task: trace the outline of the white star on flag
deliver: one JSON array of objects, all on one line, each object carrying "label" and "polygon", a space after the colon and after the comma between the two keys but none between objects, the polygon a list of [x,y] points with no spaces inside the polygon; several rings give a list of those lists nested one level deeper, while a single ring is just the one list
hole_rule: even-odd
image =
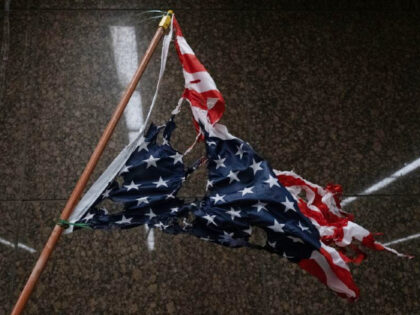
[{"label": "white star on flag", "polygon": [[249,228],[244,230],[243,231],[248,234],[251,235],[252,233],[252,226],[249,226]]},{"label": "white star on flag", "polygon": [[264,181],[270,185],[270,188],[274,187],[272,186],[276,186],[280,187],[279,183],[277,179],[277,178],[274,177],[270,175],[269,176],[268,180]]},{"label": "white star on flag", "polygon": [[161,187],[161,186],[168,187],[167,184],[168,181],[163,180],[161,176],[158,181],[152,183],[156,185],[156,188]]},{"label": "white star on flag", "polygon": [[216,164],[216,169],[218,169],[220,167],[226,167],[224,163],[224,161],[227,159],[225,158],[222,159],[219,154],[218,156],[218,160],[214,160],[214,161]]},{"label": "white star on flag", "polygon": [[166,200],[171,199],[175,199],[175,191],[171,192],[171,193],[167,195]]},{"label": "white star on flag", "polygon": [[233,222],[235,218],[236,217],[240,218],[241,217],[240,212],[242,211],[238,210],[235,210],[235,209],[231,207],[229,211],[225,212],[231,215],[231,218]]},{"label": "white star on flag", "polygon": [[238,181],[238,182],[240,181],[238,177],[238,175],[239,171],[235,172],[234,172],[231,170],[227,176],[230,180],[229,181],[230,184],[232,181]]},{"label": "white star on flag", "polygon": [[182,165],[183,161],[183,155],[178,152],[176,152],[175,155],[171,155],[170,158],[174,159],[174,165],[178,164],[176,163],[181,163]]},{"label": "white star on flag", "polygon": [[208,190],[208,189],[213,187],[213,185],[214,181],[210,180],[208,180],[206,186],[206,190]]},{"label": "white star on flag", "polygon": [[268,242],[270,241],[267,242],[270,247],[275,248],[277,242],[276,241],[272,242]]},{"label": "white star on flag", "polygon": [[102,195],[103,198],[107,198],[110,197],[110,193],[112,190],[113,189],[109,189],[105,190],[105,191]]},{"label": "white star on flag", "polygon": [[310,233],[309,228],[302,225],[303,224],[299,221],[298,225],[301,230],[304,231],[308,230],[309,234]]},{"label": "white star on flag", "polygon": [[242,239],[237,239],[233,238],[234,233],[229,233],[225,231],[223,231],[224,234],[218,238],[221,243],[227,243],[231,246],[245,245],[245,241]]},{"label": "white star on flag", "polygon": [[214,224],[216,227],[217,225],[214,221],[214,217],[215,219],[216,215],[210,215],[208,214],[202,217],[208,221],[207,224],[207,225],[212,224]]},{"label": "white star on flag", "polygon": [[148,146],[149,142],[146,142],[144,136],[143,136],[139,139],[139,143],[140,143],[138,148],[138,152],[141,152],[143,150],[149,151],[148,148]]},{"label": "white star on flag", "polygon": [[229,233],[225,231],[223,231],[224,235],[222,236],[220,236],[219,241],[223,242],[222,243],[226,242],[228,243],[233,240],[233,237],[234,233]]},{"label": "white star on flag", "polygon": [[152,155],[150,155],[150,157],[148,159],[144,160],[147,164],[147,167],[145,168],[150,168],[148,167],[153,166],[157,168],[157,166],[156,162],[160,160],[160,158],[156,158]]},{"label": "white star on flag", "polygon": [[163,224],[160,220],[159,223],[155,224],[154,226],[160,229],[161,230],[163,230],[167,228],[168,227],[170,226],[168,225]]},{"label": "white star on flag", "polygon": [[262,210],[267,210],[267,208],[265,207],[267,204],[268,203],[264,203],[260,201],[257,201],[259,202],[255,204],[251,207],[255,207],[257,208],[257,212],[260,212]]},{"label": "white star on flag", "polygon": [[224,199],[225,195],[220,196],[218,193],[213,197],[214,196],[210,197],[210,198],[214,200],[214,204],[215,204],[220,201],[220,202],[224,202],[225,201]]},{"label": "white star on flag", "polygon": [[296,210],[294,206],[294,203],[287,198],[287,197],[286,195],[286,200],[284,202],[280,202],[285,206],[285,212],[287,212],[289,210],[295,211],[296,213]]},{"label": "white star on flag", "polygon": [[137,206],[138,206],[144,203],[144,204],[148,204],[149,202],[147,197],[141,197],[135,200],[137,200]]},{"label": "white star on flag", "polygon": [[244,153],[243,148],[243,142],[241,145],[237,147],[237,151],[238,150],[235,154],[235,155],[239,155],[241,160],[242,158]]},{"label": "white star on flag", "polygon": [[90,213],[89,213],[81,220],[86,222],[90,220],[94,217],[94,214]]},{"label": "white star on flag", "polygon": [[123,174],[124,173],[128,173],[130,168],[133,166],[130,165],[124,165],[124,167],[122,169],[119,173],[119,175]]},{"label": "white star on flag", "polygon": [[182,224],[184,225],[183,229],[186,230],[184,229],[192,226],[192,224],[187,221],[186,218],[183,218]]},{"label": "white star on flag", "polygon": [[126,218],[123,214],[121,220],[114,222],[117,224],[127,224],[131,223],[131,222],[133,218]]},{"label": "white star on flag", "polygon": [[149,221],[150,220],[155,217],[156,217],[156,215],[152,210],[151,208],[148,213],[144,214],[149,217]]},{"label": "white star on flag", "polygon": [[132,180],[130,184],[128,185],[124,185],[124,186],[127,190],[128,191],[132,190],[130,189],[138,190],[138,188],[142,185],[138,184],[135,184],[133,180]]},{"label": "white star on flag", "polygon": [[276,232],[284,233],[283,226],[284,228],[285,224],[280,224],[275,218],[274,220],[274,224],[270,226],[267,227],[269,228]]},{"label": "white star on flag", "polygon": [[253,163],[250,166],[251,169],[252,167],[254,175],[260,170],[264,170],[263,169],[260,165],[262,164],[262,161],[261,161],[257,163],[255,160],[256,159],[253,159]]},{"label": "white star on flag", "polygon": [[251,190],[255,187],[245,187],[244,189],[239,191],[241,194],[242,192],[242,196],[245,196],[247,194],[252,194],[253,192],[253,190]]}]

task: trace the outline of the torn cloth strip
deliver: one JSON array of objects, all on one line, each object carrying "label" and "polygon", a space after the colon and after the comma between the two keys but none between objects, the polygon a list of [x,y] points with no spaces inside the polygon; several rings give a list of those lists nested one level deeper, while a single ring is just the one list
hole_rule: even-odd
[{"label": "torn cloth strip", "polygon": [[[207,116],[211,123],[215,123],[221,119],[225,109],[225,102],[222,95],[219,90],[218,90],[214,81],[208,72],[199,60],[187,42],[175,17],[174,16],[173,21],[175,32],[175,45],[179,59],[183,68],[183,72],[185,83],[185,89],[181,98],[187,99],[191,106],[206,110]],[[194,121],[197,132],[199,130],[197,120]]]},{"label": "torn cloth strip", "polygon": [[[385,246],[374,239],[374,235],[366,229],[354,222],[353,216],[342,210],[340,203],[342,192],[342,188],[340,185],[330,184],[323,188],[304,179],[293,172],[289,171],[274,171],[280,183],[285,186],[298,202],[301,211],[319,230],[322,241],[326,244],[332,244],[337,246],[341,256],[345,257],[346,261],[359,262],[364,258],[364,254],[361,249],[361,246],[352,245],[353,241],[357,241],[365,247],[377,250],[385,250],[398,255],[398,256],[412,258],[412,256],[400,254],[393,249]],[[356,255],[349,258],[345,250],[349,245]]]},{"label": "torn cloth strip", "polygon": [[[341,279],[343,283],[353,285],[350,272],[346,264],[350,262],[359,263],[365,258],[366,254],[362,251],[361,246],[377,250],[386,250],[402,257],[413,258],[410,256],[401,254],[394,250],[381,244],[375,240],[373,234],[361,226],[353,222],[353,216],[342,210],[340,203],[342,193],[342,189],[340,185],[331,184],[323,188],[304,179],[293,172],[283,171],[275,171],[276,176],[281,184],[284,185],[298,203],[299,210],[309,219],[319,232],[321,242],[322,246],[318,253],[315,250],[309,258],[303,259],[299,262],[299,266],[315,276],[322,282],[328,286],[337,286],[336,279]],[[360,245],[354,244],[353,241],[358,241]],[[345,296],[346,295],[337,291],[340,295]]]},{"label": "torn cloth strip", "polygon": [[[399,254],[393,249],[385,246],[375,240],[374,235],[363,227],[353,222],[353,216],[342,210],[340,203],[342,193],[342,189],[340,185],[329,184],[327,187],[323,188],[304,179],[293,172],[274,171],[280,183],[286,187],[296,200],[298,200],[300,210],[306,215],[317,228],[320,232],[322,241],[327,244],[333,244],[337,246],[343,256],[345,252],[339,249],[351,245],[354,240],[360,242],[363,246],[378,250],[385,250],[404,257],[412,257],[407,255]],[[349,261],[356,262],[360,262],[360,256],[353,258],[349,258]],[[353,246],[357,254],[363,254],[359,247]],[[300,197],[300,193],[303,193],[303,197]]]}]

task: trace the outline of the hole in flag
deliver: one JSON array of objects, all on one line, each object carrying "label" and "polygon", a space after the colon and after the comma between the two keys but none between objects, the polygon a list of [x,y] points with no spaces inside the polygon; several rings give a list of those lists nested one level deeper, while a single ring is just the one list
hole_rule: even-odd
[{"label": "hole in flag", "polygon": [[253,245],[257,245],[263,247],[266,245],[267,241],[267,233],[262,229],[256,226],[251,226],[252,228],[252,233],[250,237],[249,238],[249,243]]},{"label": "hole in flag", "polygon": [[116,177],[114,181],[118,184],[119,188],[120,187],[123,185],[124,181],[123,177],[120,175]]},{"label": "hole in flag", "polygon": [[161,132],[157,135],[156,142],[156,143],[161,145],[168,144],[169,144],[168,140],[164,137],[163,132]]},{"label": "hole in flag", "polygon": [[186,229],[192,226],[192,224],[195,220],[196,217],[195,216],[192,212],[190,212],[186,215],[188,216],[179,217],[177,218],[177,222],[181,227],[182,229]]},{"label": "hole in flag", "polygon": [[99,206],[105,210],[106,210],[107,213],[112,214],[117,214],[121,213],[124,209],[123,205],[121,203],[113,202],[113,201],[109,199],[106,199],[102,201]]},{"label": "hole in flag", "polygon": [[[206,194],[206,185],[201,183],[206,183],[208,174],[207,172],[207,168],[202,166],[195,170],[182,185],[180,191],[179,189],[178,196],[182,198],[191,200],[197,198],[203,198]],[[193,153],[190,154],[193,156],[187,156],[185,160],[191,160],[196,157]],[[191,165],[192,163],[188,164]],[[186,162],[187,163],[190,161]]]}]

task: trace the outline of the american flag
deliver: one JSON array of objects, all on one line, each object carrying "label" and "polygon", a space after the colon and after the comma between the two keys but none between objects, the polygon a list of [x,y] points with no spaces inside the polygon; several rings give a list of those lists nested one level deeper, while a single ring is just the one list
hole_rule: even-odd
[{"label": "american flag", "polygon": [[[199,159],[190,167],[185,166],[182,154],[171,145],[171,135],[176,127],[174,120],[180,108],[180,104],[164,126],[151,125],[118,174],[98,196],[93,204],[78,221],[96,229],[129,228],[144,224],[171,234],[185,233],[195,235],[203,240],[231,247],[258,247],[277,254],[295,263],[316,277],[339,295],[350,300],[356,300],[360,293],[353,280],[348,266],[348,262],[360,262],[364,257],[364,252],[351,242],[356,239],[361,245],[378,250],[389,250],[399,255],[405,256],[376,242],[370,232],[352,221],[352,217],[343,211],[340,206],[341,186],[329,185],[325,188],[311,183],[292,172],[281,172],[272,169],[268,162],[256,153],[248,143],[230,134],[225,126],[218,123],[224,111],[225,103],[213,80],[197,58],[183,36],[178,23],[174,18],[176,33],[175,45],[184,71],[185,89],[182,99],[189,101],[199,136],[205,141],[206,159]],[[178,192],[189,175],[205,163],[208,171],[207,193],[200,201],[186,202],[177,197]],[[257,227],[266,233],[265,245],[255,245],[249,240]],[[108,213],[104,206],[105,199],[123,205],[123,210],[116,213]],[[163,132],[162,142],[158,144],[157,137]]]}]

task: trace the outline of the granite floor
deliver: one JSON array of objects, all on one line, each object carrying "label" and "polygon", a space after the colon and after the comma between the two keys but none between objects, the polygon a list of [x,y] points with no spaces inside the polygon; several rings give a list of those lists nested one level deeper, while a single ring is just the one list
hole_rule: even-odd
[{"label": "granite floor", "polygon": [[[0,153],[0,315],[9,313],[94,146],[155,31],[157,22],[152,9],[174,9],[188,41],[215,80],[227,103],[223,121],[234,135],[246,140],[277,169],[292,170],[321,185],[333,182],[342,184],[347,198],[345,209],[355,214],[356,221],[372,231],[385,233],[378,239],[384,243],[420,234],[420,15],[415,1],[388,1],[382,6],[379,1],[310,2],[306,1],[132,1],[71,1],[3,0],[0,15]],[[359,266],[352,266],[352,271],[361,291],[361,300],[352,304],[343,301],[295,265],[268,253],[245,248],[233,250],[204,242],[189,236],[172,236],[156,231],[148,235],[143,228],[121,231],[80,231],[62,238],[28,304],[25,314],[365,314],[420,314],[420,264],[418,258],[407,260],[384,253],[369,252],[369,258]],[[136,92],[130,107],[119,124],[90,182],[99,175],[139,127],[152,98],[159,68],[159,54],[155,54]],[[182,71],[172,47],[153,120],[160,123],[168,117],[183,89]],[[181,150],[195,140],[188,111],[182,111],[174,141]],[[187,198],[200,197],[204,192],[205,171],[199,171],[181,193]],[[420,257],[419,237],[391,245],[400,251]],[[200,156],[200,146],[190,159]]]}]

